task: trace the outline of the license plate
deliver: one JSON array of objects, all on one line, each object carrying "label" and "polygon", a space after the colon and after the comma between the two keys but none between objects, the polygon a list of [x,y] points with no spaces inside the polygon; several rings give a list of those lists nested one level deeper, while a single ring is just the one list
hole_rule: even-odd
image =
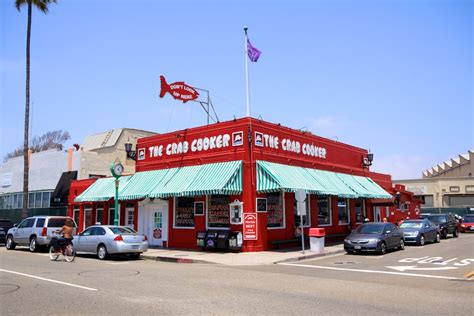
[{"label": "license plate", "polygon": [[474,226],[472,226],[471,225],[470,230],[474,230]]},{"label": "license plate", "polygon": [[139,245],[132,245],[132,249],[138,249],[139,247]]},{"label": "license plate", "polygon": [[355,244],[354,249],[359,250],[361,249],[361,246],[360,245],[356,245]]}]

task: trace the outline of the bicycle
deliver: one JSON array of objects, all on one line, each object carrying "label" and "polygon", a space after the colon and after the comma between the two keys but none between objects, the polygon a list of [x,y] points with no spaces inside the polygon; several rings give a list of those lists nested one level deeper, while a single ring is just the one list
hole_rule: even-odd
[{"label": "bicycle", "polygon": [[[59,257],[61,255],[65,256],[64,257],[66,262],[70,262],[74,261],[76,254],[76,252],[73,246],[72,241],[67,245],[63,244],[60,244],[59,239],[60,235],[55,233],[50,245],[49,256],[52,261],[56,261]],[[52,245],[56,245],[54,244],[59,244],[59,251],[56,251],[55,247]]]}]

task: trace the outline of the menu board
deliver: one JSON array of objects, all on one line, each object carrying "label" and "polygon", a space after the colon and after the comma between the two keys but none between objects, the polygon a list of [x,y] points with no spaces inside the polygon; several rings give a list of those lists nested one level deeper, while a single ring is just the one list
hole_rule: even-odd
[{"label": "menu board", "polygon": [[279,192],[275,193],[268,193],[267,196],[267,227],[272,228],[280,228],[284,227],[284,213],[282,199],[282,194]]},{"label": "menu board", "polygon": [[229,227],[230,219],[230,209],[229,211],[230,197],[227,195],[213,195],[209,197],[208,220],[208,227],[213,228],[219,228],[223,227],[225,228]]},{"label": "menu board", "polygon": [[194,222],[194,198],[176,197],[175,218],[175,227],[194,227],[195,223]]}]

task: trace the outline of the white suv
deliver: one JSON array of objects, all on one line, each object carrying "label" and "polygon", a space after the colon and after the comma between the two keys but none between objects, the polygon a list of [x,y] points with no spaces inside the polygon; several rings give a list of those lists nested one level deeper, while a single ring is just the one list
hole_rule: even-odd
[{"label": "white suv", "polygon": [[59,229],[64,226],[67,219],[71,219],[74,223],[74,227],[77,227],[75,222],[71,218],[64,216],[34,216],[25,219],[18,225],[8,230],[6,238],[6,248],[9,250],[13,250],[17,245],[29,247],[30,252],[35,252],[41,247],[49,246],[52,238],[52,232]]}]

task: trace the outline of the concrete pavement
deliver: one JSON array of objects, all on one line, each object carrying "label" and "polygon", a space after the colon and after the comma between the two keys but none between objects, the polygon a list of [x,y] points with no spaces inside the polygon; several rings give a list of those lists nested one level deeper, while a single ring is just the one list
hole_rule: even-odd
[{"label": "concrete pavement", "polygon": [[325,247],[323,253],[314,253],[306,249],[304,255],[300,248],[294,248],[257,252],[235,252],[202,251],[162,248],[150,248],[146,253],[142,254],[142,258],[159,261],[182,263],[200,263],[217,264],[233,266],[260,265],[267,265],[284,262],[290,262],[330,255],[342,253],[344,252],[342,243],[330,245]]}]

